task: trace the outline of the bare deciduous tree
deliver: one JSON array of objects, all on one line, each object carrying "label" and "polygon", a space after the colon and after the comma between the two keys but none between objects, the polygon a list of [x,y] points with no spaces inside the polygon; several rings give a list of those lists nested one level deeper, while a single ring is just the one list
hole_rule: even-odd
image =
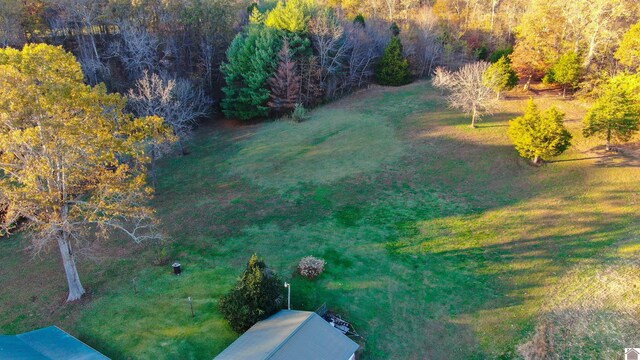
[{"label": "bare deciduous tree", "polygon": [[459,70],[448,75],[443,71],[438,82],[452,93],[448,96],[449,105],[453,108],[459,109],[471,115],[472,118],[471,127],[475,127],[477,121],[481,118],[482,113],[489,112],[493,109],[496,103],[495,93],[490,85],[483,81],[483,74],[490,65],[488,62],[475,62],[464,66]]},{"label": "bare deciduous tree", "polygon": [[[178,144],[183,155],[187,153],[184,146],[184,142],[190,135],[198,119],[207,115],[213,102],[201,89],[197,88],[187,79],[164,79],[159,75],[143,71],[143,76],[136,83],[135,89],[130,89],[128,95],[130,108],[139,116],[159,116],[164,118],[165,122],[172,127],[174,133],[178,138]],[[151,156],[152,154],[151,170],[152,178],[155,186],[156,180],[155,162],[170,150],[165,143],[152,143]]]},{"label": "bare deciduous tree", "polygon": [[414,26],[410,27],[409,32],[403,34],[403,44],[407,44],[404,49],[406,54],[410,59],[409,63],[415,76],[422,77],[431,73],[441,57],[444,51],[444,47],[442,42],[439,38],[440,34],[439,26],[439,20],[430,8],[423,8],[418,13],[413,16],[414,22]]},{"label": "bare deciduous tree", "polygon": [[313,18],[310,24],[312,43],[318,54],[318,60],[321,70],[321,80],[320,84],[325,90],[327,97],[332,98],[335,96],[337,89],[336,79],[344,70],[347,66],[348,53],[350,49],[349,42],[345,41],[344,30],[337,18],[331,11],[323,11]]},{"label": "bare deciduous tree", "polygon": [[[193,129],[197,124],[197,120],[209,115],[214,101],[200,88],[195,86],[190,80],[183,78],[179,78],[175,80],[175,86],[172,93],[174,104],[174,109],[173,113],[166,122],[173,127],[176,135],[181,139],[186,139],[190,137]],[[179,141],[182,153],[186,154],[183,144]]]},{"label": "bare deciduous tree", "polygon": [[309,56],[301,59],[300,64],[300,74],[301,72],[300,81],[300,99],[302,104],[308,107],[315,106],[322,102],[323,93],[326,87],[322,85],[322,69],[316,56]]},{"label": "bare deciduous tree", "polygon": [[206,87],[210,92],[213,88],[213,79],[215,68],[215,49],[214,45],[209,42],[202,41],[200,45],[200,64],[203,70],[204,74],[204,82],[206,85]]},{"label": "bare deciduous tree", "polygon": [[432,85],[437,88],[441,90],[441,94],[444,94],[444,91],[450,88],[453,83],[453,74],[445,68],[441,67],[437,67],[434,72],[432,80]]},{"label": "bare deciduous tree", "polygon": [[346,78],[346,87],[349,91],[358,88],[369,83],[374,73],[374,67],[376,60],[380,58],[389,40],[388,26],[384,23],[377,23],[371,20],[366,27],[351,23],[344,24],[347,34],[346,39],[349,50],[349,56],[347,61],[348,67],[348,75]]},{"label": "bare deciduous tree", "polygon": [[62,23],[57,26],[63,25],[67,29],[72,29],[77,45],[77,56],[78,60],[82,66],[87,82],[92,85],[96,85],[101,82],[105,81],[109,75],[109,69],[103,62],[99,53],[96,38],[96,28],[102,24],[105,3],[99,1],[83,0],[59,0],[53,3]]},{"label": "bare deciduous tree", "polygon": [[22,26],[20,17],[22,10],[22,2],[14,0],[0,0],[0,47],[6,47],[12,45],[17,46],[22,45],[25,41],[24,34],[24,30]]},{"label": "bare deciduous tree", "polygon": [[144,28],[133,25],[127,22],[120,22],[118,26],[120,33],[120,41],[112,43],[109,49],[109,56],[118,58],[122,63],[131,79],[138,79],[143,75],[144,71],[154,71],[157,65],[158,51],[160,42],[157,37],[150,33]]}]

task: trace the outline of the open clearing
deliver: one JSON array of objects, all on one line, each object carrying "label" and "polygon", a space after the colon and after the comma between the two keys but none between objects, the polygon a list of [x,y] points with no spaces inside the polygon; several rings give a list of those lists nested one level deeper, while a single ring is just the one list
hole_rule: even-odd
[{"label": "open clearing", "polygon": [[[236,338],[217,310],[217,301],[234,283],[251,254],[256,252],[286,280],[292,279],[292,308],[312,311],[324,303],[350,320],[364,337],[362,359],[518,358],[518,347],[531,340],[538,327],[538,343],[551,344],[559,355],[603,358],[619,355],[625,346],[640,345],[637,290],[640,280],[639,252],[640,164],[631,144],[622,155],[606,156],[596,140],[585,140],[580,134],[583,104],[550,96],[535,99],[543,109],[554,103],[567,113],[567,125],[574,136],[572,149],[552,163],[536,168],[519,159],[506,134],[508,120],[522,113],[527,97],[503,99],[501,109],[471,130],[468,118],[447,108],[443,98],[426,81],[395,89],[373,88],[313,111],[311,120],[304,123],[277,122],[231,129],[207,128],[200,130],[188,156],[164,160],[159,176],[159,189],[154,204],[171,242],[164,246],[170,257],[184,264],[183,276],[171,276],[169,265],[153,266],[153,260],[160,251],[158,247],[111,246],[100,251],[120,258],[80,263],[79,271],[91,295],[80,303],[61,307],[67,286],[56,253],[52,259],[31,259],[22,236],[0,240],[0,284],[0,328],[4,334],[23,331],[54,323],[115,359],[210,359]],[[296,263],[306,254],[326,258],[328,270],[313,282],[294,276]],[[192,320],[186,297],[192,296],[197,317]]]}]

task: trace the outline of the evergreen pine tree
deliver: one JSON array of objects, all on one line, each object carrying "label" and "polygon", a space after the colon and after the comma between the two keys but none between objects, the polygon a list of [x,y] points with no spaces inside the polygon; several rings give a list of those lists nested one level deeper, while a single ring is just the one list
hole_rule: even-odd
[{"label": "evergreen pine tree", "polygon": [[606,140],[606,149],[610,150],[612,140],[623,142],[629,141],[634,134],[640,129],[640,106],[636,103],[622,84],[612,83],[602,96],[597,100],[595,104],[589,111],[583,121],[584,124],[583,133],[585,137],[597,135]]},{"label": "evergreen pine tree", "polygon": [[399,37],[394,36],[385,50],[385,52],[377,67],[376,76],[378,83],[382,85],[393,86],[399,86],[407,84],[411,82],[411,77],[408,60],[403,56],[403,48]]},{"label": "evergreen pine tree", "polygon": [[235,287],[230,292],[220,299],[219,306],[223,315],[229,322],[234,331],[239,333],[243,333],[256,323],[266,318],[281,309],[283,300],[282,291],[282,285],[279,279],[255,253],[250,259],[241,277]]},{"label": "evergreen pine tree", "polygon": [[572,136],[565,127],[563,123],[564,114],[560,112],[557,108],[553,107],[546,111],[540,112],[531,98],[523,116],[514,119],[509,122],[509,128],[508,133],[516,148],[522,157],[533,160],[534,164],[540,164],[543,160],[559,155],[569,148]]},{"label": "evergreen pine tree", "polygon": [[507,47],[505,48],[501,48],[494,51],[489,57],[489,62],[494,63],[500,60],[501,58],[506,57],[508,62],[510,62],[510,58],[509,57],[513,52],[513,47]]},{"label": "evergreen pine tree", "polygon": [[565,96],[567,87],[575,88],[579,83],[582,72],[582,68],[580,56],[576,52],[570,51],[560,57],[551,70],[552,77],[553,81],[563,86],[563,97]]},{"label": "evergreen pine tree", "polygon": [[268,13],[266,18],[265,23],[269,27],[294,33],[301,33],[306,32],[308,23],[310,18],[308,14],[307,4],[302,0],[288,0],[284,5],[282,1],[279,1],[274,9]]},{"label": "evergreen pine tree", "polygon": [[300,94],[300,85],[301,79],[298,73],[298,67],[296,61],[293,60],[289,46],[289,42],[285,39],[282,49],[279,54],[280,63],[274,76],[269,81],[271,88],[271,100],[268,105],[277,113],[282,114],[292,112],[299,100]]},{"label": "evergreen pine tree", "polygon": [[483,79],[486,85],[494,90],[497,94],[499,100],[501,92],[513,89],[518,84],[519,80],[517,73],[513,70],[507,56],[503,56],[496,62],[489,66],[483,75]]},{"label": "evergreen pine tree", "polygon": [[270,92],[268,88],[268,81],[273,75],[277,66],[278,60],[277,54],[281,47],[281,40],[276,31],[260,24],[251,24],[246,32],[238,34],[227,51],[227,62],[221,66],[221,70],[225,78],[226,86],[222,89],[225,95],[221,103],[224,114],[228,117],[244,120],[268,115],[269,111],[267,104],[270,98]]},{"label": "evergreen pine tree", "polygon": [[254,3],[250,9],[252,9],[249,13],[249,23],[252,24],[263,24],[265,21],[265,17],[263,13],[259,10],[258,5]]}]

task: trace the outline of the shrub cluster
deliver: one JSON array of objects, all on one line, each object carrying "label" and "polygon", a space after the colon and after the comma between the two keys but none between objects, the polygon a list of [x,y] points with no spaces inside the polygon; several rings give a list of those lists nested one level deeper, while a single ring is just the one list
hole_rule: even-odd
[{"label": "shrub cluster", "polygon": [[293,113],[291,114],[291,118],[294,122],[298,122],[299,123],[305,121],[309,119],[309,115],[307,110],[302,104],[298,103],[295,106]]},{"label": "shrub cluster", "polygon": [[313,279],[320,275],[324,270],[325,264],[325,260],[311,256],[306,256],[301,259],[298,266],[298,272],[303,276],[309,279]]}]

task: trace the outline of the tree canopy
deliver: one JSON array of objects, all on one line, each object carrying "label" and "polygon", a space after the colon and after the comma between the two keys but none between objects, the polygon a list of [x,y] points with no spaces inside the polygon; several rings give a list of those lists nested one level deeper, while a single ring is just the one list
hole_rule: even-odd
[{"label": "tree canopy", "polygon": [[640,21],[634,25],[625,33],[618,49],[615,54],[615,57],[623,64],[636,71],[640,71]]},{"label": "tree canopy", "polygon": [[310,17],[308,13],[309,3],[304,0],[290,0],[286,1],[286,4],[279,0],[275,8],[268,13],[265,20],[266,25],[272,28],[283,30],[294,33],[306,32]]},{"label": "tree canopy", "polygon": [[507,56],[503,56],[498,60],[490,65],[484,73],[483,78],[485,83],[496,92],[498,99],[500,96],[501,92],[513,89],[518,84],[519,80],[516,72],[512,68],[509,60]]},{"label": "tree canopy", "polygon": [[625,142],[629,141],[634,134],[639,130],[640,122],[640,108],[637,101],[634,100],[628,90],[624,87],[616,83],[612,83],[605,92],[588,112],[583,120],[584,125],[583,132],[585,137],[597,136],[605,140],[607,150],[610,149],[612,141]]},{"label": "tree canopy", "polygon": [[223,315],[229,322],[231,326],[236,332],[241,333],[247,330],[256,323],[266,318],[281,309],[283,301],[282,291],[283,284],[274,272],[268,268],[264,261],[254,254],[248,262],[246,267],[237,284],[230,292],[220,299],[219,307]]},{"label": "tree canopy", "polygon": [[103,85],[93,87],[83,84],[84,76],[80,65],[71,54],[58,47],[41,44],[25,46],[21,51],[9,48],[0,49],[0,167],[0,188],[7,211],[3,229],[8,232],[17,219],[27,219],[25,226],[29,230],[36,250],[45,250],[57,243],[61,252],[69,286],[69,301],[79,299],[84,293],[75,265],[74,248],[96,236],[104,237],[116,229],[136,241],[157,237],[153,212],[146,204],[151,192],[146,183],[146,167],[150,160],[146,144],[153,138],[171,138],[170,131],[159,117],[134,118],[124,112],[126,99],[118,94],[109,94]]},{"label": "tree canopy", "polygon": [[399,37],[394,36],[385,50],[384,54],[378,65],[376,73],[376,78],[379,84],[383,85],[396,86],[404,85],[411,82],[411,77],[408,60],[404,57],[402,44]]},{"label": "tree canopy", "polygon": [[523,116],[518,117],[510,121],[508,133],[520,155],[525,158],[530,159],[536,164],[555,156],[559,155],[569,148],[572,137],[563,124],[564,114],[560,112],[557,108],[553,107],[541,113],[531,98]]},{"label": "tree canopy", "polygon": [[523,17],[516,29],[517,40],[513,52],[510,56],[513,67],[521,78],[527,78],[527,86],[530,81],[540,79],[549,70],[557,56],[562,44],[562,22],[558,21],[557,14],[561,12],[559,4],[552,0],[540,0],[531,2],[531,8]]}]

